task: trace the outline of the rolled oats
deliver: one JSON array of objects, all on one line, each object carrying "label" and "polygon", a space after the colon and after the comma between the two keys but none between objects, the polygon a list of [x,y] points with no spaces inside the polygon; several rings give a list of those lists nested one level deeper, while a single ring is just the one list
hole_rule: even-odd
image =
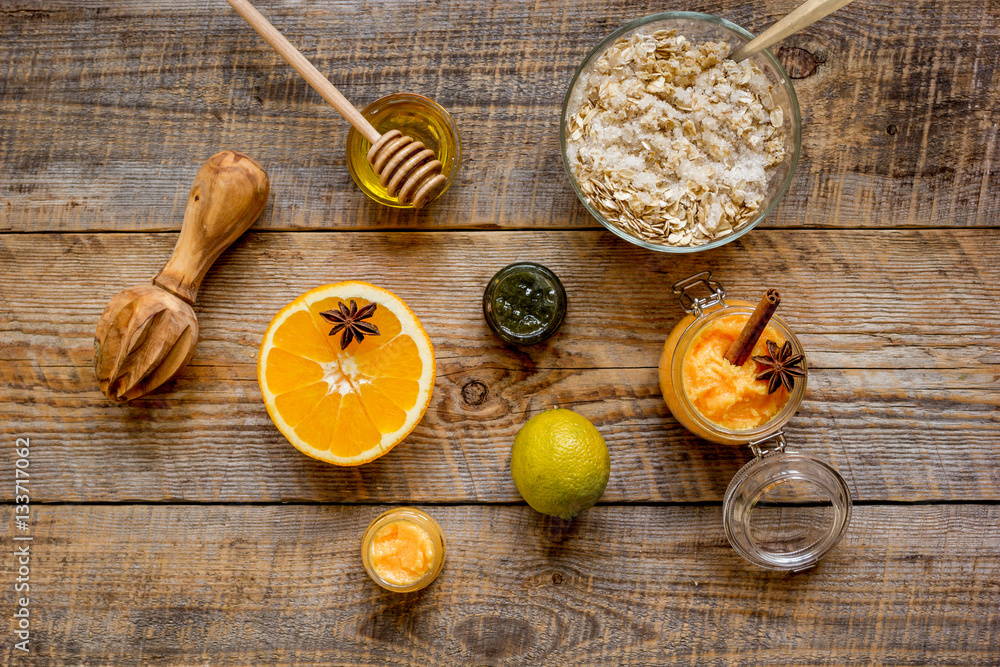
[{"label": "rolled oats", "polygon": [[732,51],[725,41],[693,44],[673,30],[638,34],[614,42],[578,80],[567,125],[567,154],[572,172],[587,200],[613,224],[648,242],[674,246],[700,245],[733,233],[754,218],[764,202],[771,168],[783,161],[785,154],[784,115],[775,102],[772,84],[756,65],[748,61],[737,63],[725,57]]}]

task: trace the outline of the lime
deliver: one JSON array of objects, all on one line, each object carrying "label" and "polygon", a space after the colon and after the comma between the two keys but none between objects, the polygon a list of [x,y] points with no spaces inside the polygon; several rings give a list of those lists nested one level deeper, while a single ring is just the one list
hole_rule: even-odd
[{"label": "lime", "polygon": [[511,475],[521,496],[535,511],[565,519],[571,519],[595,504],[604,493],[610,475],[610,457],[605,441],[597,429],[589,420],[570,410],[553,409],[537,415],[524,424],[515,438],[511,453]]}]

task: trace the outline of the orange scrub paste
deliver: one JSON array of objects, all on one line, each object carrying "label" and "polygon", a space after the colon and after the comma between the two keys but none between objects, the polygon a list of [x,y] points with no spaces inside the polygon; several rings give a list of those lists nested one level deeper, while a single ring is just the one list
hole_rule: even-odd
[{"label": "orange scrub paste", "polygon": [[[688,349],[682,363],[683,388],[692,405],[708,421],[731,430],[750,430],[765,424],[775,417],[789,399],[789,394],[783,386],[771,394],[767,393],[768,382],[755,380],[755,376],[763,370],[751,358],[741,366],[733,366],[724,357],[729,347],[737,338],[748,319],[748,315],[733,315],[719,318],[707,325],[697,336]],[[770,339],[780,347],[786,340],[771,326],[767,326],[753,349],[753,355],[767,356],[766,340]]]},{"label": "orange scrub paste", "polygon": [[434,544],[430,533],[421,526],[406,520],[398,520],[387,524],[378,530],[371,542],[370,551],[370,564],[377,574],[388,583],[398,586],[408,586],[415,583],[425,576],[432,568],[435,554]]}]

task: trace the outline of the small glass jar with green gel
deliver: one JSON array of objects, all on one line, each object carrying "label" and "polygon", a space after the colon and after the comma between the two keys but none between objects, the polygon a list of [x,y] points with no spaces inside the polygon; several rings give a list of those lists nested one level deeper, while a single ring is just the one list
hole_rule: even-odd
[{"label": "small glass jar with green gel", "polygon": [[495,274],[486,287],[483,299],[483,311],[488,326],[503,341],[517,345],[531,345],[547,339],[559,328],[566,314],[567,301],[565,289],[557,276],[550,270],[540,264],[529,262],[518,262],[505,267]]}]

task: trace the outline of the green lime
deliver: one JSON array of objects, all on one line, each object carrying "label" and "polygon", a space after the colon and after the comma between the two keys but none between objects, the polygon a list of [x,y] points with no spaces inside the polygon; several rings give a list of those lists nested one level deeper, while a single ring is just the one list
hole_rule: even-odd
[{"label": "green lime", "polygon": [[595,504],[604,493],[610,474],[610,457],[605,441],[597,429],[589,420],[570,410],[553,409],[537,415],[524,424],[515,438],[511,453],[511,473],[517,489],[526,502],[536,511],[565,519],[571,519]]}]

